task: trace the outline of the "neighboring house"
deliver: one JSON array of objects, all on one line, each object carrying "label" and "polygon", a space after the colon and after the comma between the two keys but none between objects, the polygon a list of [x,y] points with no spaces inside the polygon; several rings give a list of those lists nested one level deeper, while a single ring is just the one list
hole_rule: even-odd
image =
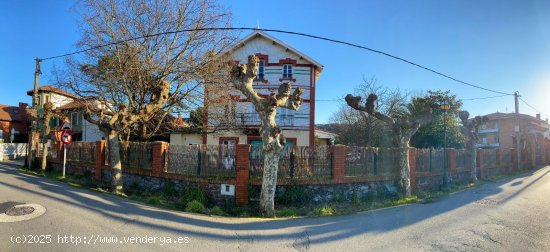
[{"label": "neighboring house", "polygon": [[[486,124],[482,125],[479,131],[479,137],[478,146],[484,148],[515,148],[515,113],[500,113],[498,112],[487,115],[489,120]],[[550,125],[548,124],[548,120],[541,120],[539,113],[534,117],[529,115],[519,114],[520,132],[522,138],[529,136],[533,136],[540,140],[546,132],[550,130]]]},{"label": "neighboring house", "polygon": [[[77,96],[52,86],[46,85],[38,88],[38,115],[43,114],[43,107],[45,103],[50,102],[52,103],[54,109],[66,112],[66,115],[71,124],[73,132],[72,139],[74,141],[97,141],[102,139],[103,135],[96,125],[92,124],[84,119],[83,108],[86,102],[90,100],[90,98],[80,98]],[[62,120],[55,118],[50,121],[50,124],[52,131],[58,129],[62,124]],[[32,96],[34,92],[32,89],[26,92],[30,96]]]},{"label": "neighboring house", "polygon": [[[246,63],[249,55],[256,55],[260,59],[257,79],[252,83],[255,90],[262,96],[268,96],[272,91],[276,91],[281,83],[290,83],[293,89],[299,87],[303,90],[303,103],[298,111],[281,108],[277,111],[276,121],[286,139],[289,146],[315,146],[314,124],[315,106],[315,89],[319,75],[323,71],[323,66],[313,59],[279,40],[261,31],[254,31],[227,51],[223,56],[232,60],[236,63]],[[206,109],[204,120],[207,124],[207,130],[202,130],[200,143],[213,145],[224,144],[233,146],[237,144],[261,144],[262,141],[258,131],[260,124],[260,119],[251,102],[236,89],[222,91],[227,98],[222,106],[209,105],[205,101]],[[176,142],[182,144],[189,144],[198,142],[197,135],[181,133],[175,133],[181,136],[170,136]],[[221,112],[223,117],[232,121],[232,129],[224,128],[214,115],[220,115]],[[217,96],[209,89],[211,97]]]},{"label": "neighboring house", "polygon": [[[52,102],[54,108],[59,107],[66,104],[71,102],[80,97],[73,94],[67,92],[55,87],[49,85],[45,85],[38,88],[38,114],[43,113],[43,105],[48,102]],[[26,92],[28,96],[32,96],[35,90],[30,90]]]},{"label": "neighboring house", "polygon": [[[83,98],[80,98],[59,107],[56,110],[64,114],[70,123],[72,132],[72,141],[97,141],[105,139],[105,134],[101,131],[100,131],[98,126],[89,122],[90,121],[85,120],[84,115],[86,106],[100,106],[100,104],[97,100],[92,97],[87,97]],[[62,124],[62,120],[56,119],[53,120],[53,125],[57,125],[58,128]]]},{"label": "neighboring house", "polygon": [[314,131],[316,141],[316,145],[321,146],[335,145],[334,144],[335,140],[338,135],[334,133],[315,128],[315,133]]},{"label": "neighboring house", "polygon": [[0,142],[26,142],[26,137],[24,137],[27,133],[27,129],[29,125],[29,121],[27,113],[27,108],[28,104],[20,102],[18,106],[2,105],[0,103]]}]

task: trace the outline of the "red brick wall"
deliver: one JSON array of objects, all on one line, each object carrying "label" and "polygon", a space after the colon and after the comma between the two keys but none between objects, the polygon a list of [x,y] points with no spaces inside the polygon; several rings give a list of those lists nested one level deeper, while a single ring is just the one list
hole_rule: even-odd
[{"label": "red brick wall", "polygon": [[345,173],[345,168],[346,150],[346,146],[342,145],[337,145],[333,147],[333,179],[336,183],[340,183],[344,181]]},{"label": "red brick wall", "polygon": [[250,169],[249,159],[250,145],[246,144],[238,144],[236,151],[236,187],[235,198],[237,206],[248,205],[249,196],[248,189],[250,173],[249,169]]}]

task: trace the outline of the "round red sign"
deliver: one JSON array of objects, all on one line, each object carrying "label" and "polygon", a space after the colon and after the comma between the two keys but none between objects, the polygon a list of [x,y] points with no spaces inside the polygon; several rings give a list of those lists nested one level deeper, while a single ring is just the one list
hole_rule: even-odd
[{"label": "round red sign", "polygon": [[72,140],[72,137],[69,132],[65,131],[64,131],[61,137],[61,141],[65,144],[70,144]]}]

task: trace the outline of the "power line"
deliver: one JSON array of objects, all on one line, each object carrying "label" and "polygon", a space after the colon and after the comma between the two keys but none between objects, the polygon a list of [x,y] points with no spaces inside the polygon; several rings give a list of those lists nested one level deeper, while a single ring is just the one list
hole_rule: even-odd
[{"label": "power line", "polygon": [[249,30],[280,33],[288,34],[312,38],[350,46],[366,50],[386,56],[406,63],[417,67],[441,76],[459,83],[469,86],[487,91],[504,95],[514,95],[512,94],[503,92],[483,87],[466,82],[450,76],[435,70],[413,62],[409,60],[384,52],[367,47],[339,40],[309,34],[275,29],[263,29],[243,27],[239,28],[233,28],[214,27],[210,28],[184,29],[181,30],[165,32],[142,36],[114,42],[77,51],[56,56],[45,58],[41,60],[47,60],[69,56],[97,49],[104,47],[123,43],[140,39],[163,35],[173,34],[185,32],[213,30]]},{"label": "power line", "polygon": [[538,109],[534,107],[529,104],[523,99],[520,97],[518,98],[526,105],[537,112],[547,117],[550,117],[550,116],[549,116],[544,113],[543,113]]},{"label": "power line", "polygon": [[463,101],[470,100],[481,100],[490,99],[503,97],[507,96],[511,96],[509,94],[505,94],[505,95],[494,96],[486,97],[470,98],[462,99],[458,99]]}]

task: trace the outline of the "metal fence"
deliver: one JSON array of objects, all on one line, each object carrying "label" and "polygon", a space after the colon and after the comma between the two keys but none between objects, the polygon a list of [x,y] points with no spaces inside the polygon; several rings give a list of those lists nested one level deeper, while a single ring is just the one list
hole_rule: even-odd
[{"label": "metal fence", "polygon": [[126,143],[120,142],[120,156],[122,168],[140,169],[151,170],[152,166],[152,152],[151,143],[145,142],[132,142]]},{"label": "metal fence", "polygon": [[456,152],[456,170],[459,171],[465,171],[469,170],[470,166],[471,166],[470,162],[471,158],[470,151],[466,149],[457,149]]},{"label": "metal fence", "polygon": [[210,176],[233,177],[235,176],[236,159],[236,150],[234,145],[169,145],[167,155],[167,172],[184,175]]},{"label": "metal fence", "polygon": [[[285,148],[281,154],[278,166],[278,178],[301,178],[324,177],[332,177],[332,148],[329,146],[318,146],[313,148],[303,146],[301,147],[295,147]],[[250,177],[261,177],[263,173],[264,158],[262,146],[260,145],[252,145],[250,153]]]},{"label": "metal fence", "polygon": [[[435,149],[430,148],[426,149],[416,149],[416,172],[442,172],[444,165],[444,149]],[[457,156],[458,158],[458,153]]]},{"label": "metal fence", "polygon": [[346,146],[345,172],[345,176],[358,176],[377,175],[377,159],[378,161],[377,152],[377,148],[368,147]]},{"label": "metal fence", "polygon": [[92,164],[96,163],[96,142],[73,142],[65,146],[67,152],[66,161],[77,161],[84,162]]}]

